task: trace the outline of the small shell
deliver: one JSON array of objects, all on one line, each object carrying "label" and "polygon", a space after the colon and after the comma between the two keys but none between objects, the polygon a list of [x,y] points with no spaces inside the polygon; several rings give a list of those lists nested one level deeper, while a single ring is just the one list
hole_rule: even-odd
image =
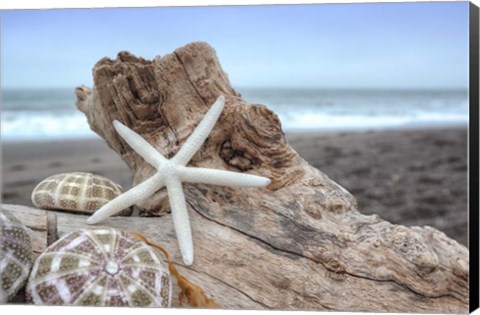
[{"label": "small shell", "polygon": [[30,236],[26,227],[12,214],[5,210],[1,209],[0,214],[0,291],[0,304],[6,302],[10,299],[22,288],[26,281],[32,265],[32,248]]},{"label": "small shell", "polygon": [[125,232],[106,227],[94,227],[73,232],[66,235],[50,246],[39,256],[35,262],[27,285],[26,294],[27,301],[40,305],[126,306],[147,307],[169,307],[171,302],[171,280],[168,268],[162,257],[160,252]]},{"label": "small shell", "polygon": [[[50,176],[39,183],[34,189],[32,193],[32,201],[35,206],[42,209],[62,210],[85,214],[91,214],[116,197],[123,193],[122,187],[109,179],[102,176],[84,172],[73,172],[69,173],[63,173]],[[134,210],[130,207],[120,212],[119,215],[130,216]]]}]

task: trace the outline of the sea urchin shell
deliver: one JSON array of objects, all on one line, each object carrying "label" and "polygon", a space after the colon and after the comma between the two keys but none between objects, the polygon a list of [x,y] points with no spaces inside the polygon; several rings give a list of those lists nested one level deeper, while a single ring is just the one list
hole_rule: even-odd
[{"label": "sea urchin shell", "polygon": [[24,225],[8,211],[1,209],[0,214],[0,299],[0,303],[4,303],[15,295],[20,288],[22,288],[29,274],[32,264],[32,247],[29,233]]},{"label": "sea urchin shell", "polygon": [[[91,214],[116,197],[123,193],[122,187],[111,180],[102,176],[85,172],[72,172],[53,175],[41,181],[34,189],[32,193],[32,201],[35,206],[42,209],[62,210],[86,214]],[[122,210],[121,215],[131,215],[132,207]]]},{"label": "sea urchin shell", "polygon": [[170,306],[171,300],[171,280],[168,268],[159,251],[149,246],[125,232],[106,227],[98,227],[75,231],[66,235],[46,249],[35,261],[27,286],[27,301],[42,305],[70,305],[164,307]]}]

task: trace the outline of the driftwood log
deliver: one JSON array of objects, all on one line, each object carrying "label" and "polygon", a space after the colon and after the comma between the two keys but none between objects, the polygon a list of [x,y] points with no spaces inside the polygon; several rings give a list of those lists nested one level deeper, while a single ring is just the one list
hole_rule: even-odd
[{"label": "driftwood log", "polygon": [[[247,103],[230,85],[227,74],[222,70],[214,50],[207,43],[193,43],[150,61],[136,57],[127,52],[120,52],[116,60],[102,59],[93,68],[94,87],[77,87],[77,106],[85,114],[92,129],[107,141],[109,146],[119,154],[132,170],[134,186],[154,174],[154,169],[132,150],[115,132],[111,121],[119,120],[140,134],[166,157],[173,157],[220,93],[226,96],[225,110],[202,148],[188,165],[230,170],[269,177],[273,182],[265,189],[230,188],[188,183],[184,188],[192,224],[196,261],[187,270],[192,281],[203,286],[224,308],[415,312],[466,312],[468,308],[469,253],[465,247],[431,227],[407,227],[386,222],[376,215],[364,216],[358,211],[355,198],[347,191],[301,158],[287,143],[278,117],[265,106]],[[139,232],[145,231],[153,240],[167,245],[177,263],[181,262],[170,216],[168,201],[165,190],[161,190],[146,203],[137,205],[144,216],[162,216],[158,218],[110,218],[105,224]],[[70,228],[71,221],[62,219],[58,219],[58,231]],[[83,225],[83,219],[74,224]]]},{"label": "driftwood log", "polygon": [[[3,204],[2,208],[8,210],[23,222],[28,222],[27,227],[30,231],[31,237],[38,245],[34,247],[34,259],[36,259],[46,248],[64,235],[82,228],[88,228],[85,222],[88,216],[63,212],[48,211],[17,205]],[[194,268],[176,264],[176,268],[188,279],[204,288],[209,297],[214,297],[222,302],[222,307],[233,309],[264,308],[261,304],[253,303],[247,296],[238,294],[238,290],[221,281],[221,279],[197,272]],[[131,232],[139,232],[150,240],[159,244],[167,248],[175,248],[176,244],[176,239],[172,237],[175,233],[167,217],[152,219],[153,218],[130,217],[131,221],[125,218],[115,217],[108,221],[108,226]],[[173,280],[173,290],[172,307],[180,307],[179,301],[174,297],[178,297],[181,291],[175,280]],[[13,301],[17,303],[25,303],[25,292],[21,291]],[[219,240],[214,240],[215,235],[209,235],[212,240],[212,244],[216,244]],[[228,300],[219,300],[223,297],[234,296],[235,298]],[[164,225],[169,228],[158,228]],[[155,221],[152,225],[152,220]]]}]

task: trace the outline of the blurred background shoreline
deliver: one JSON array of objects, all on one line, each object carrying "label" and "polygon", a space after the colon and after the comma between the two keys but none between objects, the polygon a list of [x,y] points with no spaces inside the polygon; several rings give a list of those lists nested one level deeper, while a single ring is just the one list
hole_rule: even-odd
[{"label": "blurred background shoreline", "polygon": [[[394,129],[410,129],[466,126],[468,122],[468,94],[466,90],[458,89],[342,89],[256,88],[238,88],[237,91],[248,101],[253,104],[264,104],[279,116],[284,132],[295,132],[312,131],[321,132],[360,131]],[[15,141],[83,139],[97,138],[96,134],[90,130],[85,117],[75,106],[74,88],[36,89],[18,88],[20,89],[4,89],[2,93],[1,138],[4,143]]]}]

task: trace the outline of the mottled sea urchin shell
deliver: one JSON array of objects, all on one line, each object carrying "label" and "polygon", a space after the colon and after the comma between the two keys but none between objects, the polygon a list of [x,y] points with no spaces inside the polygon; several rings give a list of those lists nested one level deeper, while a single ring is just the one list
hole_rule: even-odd
[{"label": "mottled sea urchin shell", "polygon": [[22,288],[26,281],[32,266],[32,247],[29,233],[25,226],[12,214],[5,210],[1,209],[0,214],[0,303],[4,303],[15,295],[18,290]]},{"label": "mottled sea urchin shell", "polygon": [[70,305],[164,307],[171,306],[171,280],[168,268],[162,257],[160,252],[125,232],[106,227],[94,227],[73,232],[66,235],[46,249],[35,261],[27,286],[27,301],[43,305]]},{"label": "mottled sea urchin shell", "polygon": [[[84,172],[72,172],[70,173],[63,173],[50,176],[39,183],[34,189],[32,193],[32,201],[35,206],[42,209],[63,210],[70,212],[89,214],[93,213],[111,200],[123,193],[122,187],[109,179],[102,176]],[[119,215],[131,215],[133,210],[131,207],[122,211]]]}]

